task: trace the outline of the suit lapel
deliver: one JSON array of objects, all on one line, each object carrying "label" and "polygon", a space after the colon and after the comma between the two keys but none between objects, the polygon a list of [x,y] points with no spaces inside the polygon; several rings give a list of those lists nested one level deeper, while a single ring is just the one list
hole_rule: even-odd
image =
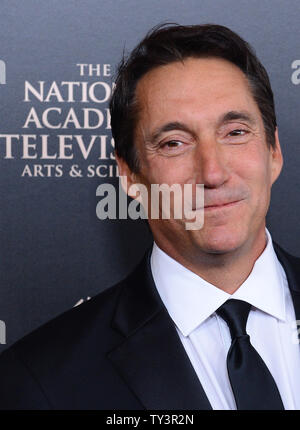
[{"label": "suit lapel", "polygon": [[[113,328],[120,332],[124,337],[124,341],[108,353],[107,357],[146,409],[161,410],[165,409],[200,410],[212,408],[186,353],[177,333],[173,323],[164,306],[155,287],[150,268],[150,250],[135,271],[124,281],[112,323]],[[300,259],[290,255],[274,242],[274,248],[278,258],[285,270],[295,310],[296,319],[300,321]]]},{"label": "suit lapel", "polygon": [[280,246],[273,242],[275,252],[276,252],[277,256],[285,271],[286,275],[293,302],[296,318],[296,320],[300,320],[300,259],[289,254],[280,247]]},{"label": "suit lapel", "polygon": [[117,330],[125,337],[124,342],[109,352],[107,356],[141,402],[146,409],[211,409],[211,406],[200,383],[180,340],[173,323],[164,306],[155,287],[150,268],[150,250],[142,262],[129,278],[124,281],[112,325]]}]

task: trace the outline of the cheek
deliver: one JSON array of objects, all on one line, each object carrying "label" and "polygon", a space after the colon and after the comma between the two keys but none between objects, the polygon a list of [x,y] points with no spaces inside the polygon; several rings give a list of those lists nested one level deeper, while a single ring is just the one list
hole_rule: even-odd
[{"label": "cheek", "polygon": [[237,160],[237,170],[240,177],[246,183],[249,188],[251,192],[252,200],[260,201],[264,201],[269,198],[272,177],[271,160],[268,150],[261,150],[254,148],[250,151],[248,151],[246,156],[240,157],[240,160]]},{"label": "cheek", "polygon": [[176,184],[182,184],[192,182],[193,170],[188,159],[183,157],[165,157],[155,156],[144,165],[143,174],[149,183],[155,183],[160,184],[164,183],[169,185]]}]

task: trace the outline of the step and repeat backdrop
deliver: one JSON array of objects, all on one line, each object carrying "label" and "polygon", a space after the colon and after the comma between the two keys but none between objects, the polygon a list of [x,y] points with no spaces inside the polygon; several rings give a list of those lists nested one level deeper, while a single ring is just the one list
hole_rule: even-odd
[{"label": "step and repeat backdrop", "polygon": [[113,87],[116,67],[124,51],[129,52],[151,27],[164,22],[174,22],[182,24],[216,23],[228,26],[252,44],[269,73],[275,95],[280,137],[285,161],[283,173],[273,189],[272,203],[268,217],[268,226],[275,240],[292,253],[300,255],[299,241],[300,229],[299,220],[300,198],[299,186],[300,144],[299,119],[300,109],[300,2],[296,0],[152,0],[24,0],[0,0],[0,204],[0,352],[26,334],[52,318],[100,292],[126,276],[139,261],[152,240],[146,222],[142,220],[101,220],[97,217],[96,208],[99,201],[96,190],[100,183],[118,184],[118,172],[113,153],[114,143],[111,137],[108,103]]}]

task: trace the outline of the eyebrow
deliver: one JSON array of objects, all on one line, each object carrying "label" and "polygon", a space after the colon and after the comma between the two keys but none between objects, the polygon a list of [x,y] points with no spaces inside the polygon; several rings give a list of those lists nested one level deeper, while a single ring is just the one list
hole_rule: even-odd
[{"label": "eyebrow", "polygon": [[220,124],[235,120],[240,120],[245,121],[251,125],[257,124],[256,123],[256,121],[254,117],[247,112],[245,111],[230,111],[228,112],[222,116],[219,122]]},{"label": "eyebrow", "polygon": [[[229,111],[220,117],[218,121],[218,126],[222,125],[221,124],[235,120],[241,120],[246,122],[250,125],[255,125],[256,121],[254,117],[245,111]],[[191,133],[191,129],[183,123],[177,121],[173,121],[165,124],[158,128],[153,131],[150,135],[150,140],[153,141],[157,140],[162,133],[175,130],[178,130],[186,132]]]},{"label": "eyebrow", "polygon": [[172,122],[167,123],[156,129],[151,133],[150,134],[150,140],[154,141],[157,140],[162,133],[170,131],[177,130],[183,131],[191,133],[190,129],[183,123],[176,121]]}]

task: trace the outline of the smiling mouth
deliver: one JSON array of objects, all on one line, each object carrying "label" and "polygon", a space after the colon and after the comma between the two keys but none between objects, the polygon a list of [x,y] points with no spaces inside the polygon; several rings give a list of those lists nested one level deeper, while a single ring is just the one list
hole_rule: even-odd
[{"label": "smiling mouth", "polygon": [[214,205],[210,205],[204,206],[205,211],[217,210],[220,209],[229,208],[234,206],[242,201],[243,200],[238,200],[234,201],[226,203],[222,203]]}]

